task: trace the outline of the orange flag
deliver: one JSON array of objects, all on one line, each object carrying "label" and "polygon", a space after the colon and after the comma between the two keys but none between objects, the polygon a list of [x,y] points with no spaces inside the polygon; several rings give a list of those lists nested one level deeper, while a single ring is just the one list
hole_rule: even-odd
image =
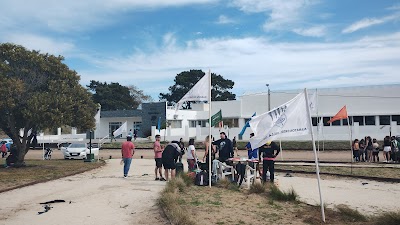
[{"label": "orange flag", "polygon": [[336,115],[331,118],[331,120],[330,120],[326,123],[331,123],[335,121],[343,119],[347,119],[348,118],[347,109],[345,105]]}]

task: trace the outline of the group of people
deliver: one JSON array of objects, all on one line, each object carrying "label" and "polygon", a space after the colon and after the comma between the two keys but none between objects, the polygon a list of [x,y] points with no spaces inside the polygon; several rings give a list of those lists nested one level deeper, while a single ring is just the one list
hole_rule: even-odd
[{"label": "group of people", "polygon": [[360,140],[355,138],[352,145],[353,151],[353,157],[356,162],[379,162],[379,152],[382,151],[383,158],[383,162],[400,162],[400,152],[399,154],[400,143],[395,136],[389,137],[391,136],[386,136],[381,147],[377,140],[368,136]]},{"label": "group of people", "polygon": [[[210,159],[209,154],[211,154],[211,159],[212,161],[216,160],[231,165],[232,161],[227,160],[234,157],[234,149],[238,155],[237,150],[236,137],[231,141],[227,136],[225,132],[220,132],[220,139],[216,140],[211,136],[207,136],[204,142],[205,151],[201,162],[200,162],[196,152],[195,143],[194,139],[190,139],[187,148],[186,148],[182,139],[179,141],[173,141],[165,146],[162,146],[160,142],[160,135],[155,136],[156,141],[155,141],[153,146],[155,162],[155,180],[165,181],[171,178],[175,177],[177,163],[181,161],[182,155],[186,153],[186,155],[188,166],[188,171],[192,171],[199,169],[209,172]],[[263,181],[267,181],[267,171],[270,171],[270,181],[274,182],[274,162],[277,155],[279,154],[280,150],[277,144],[273,142],[269,142],[257,149],[252,149],[250,142],[245,146],[248,151],[248,159],[258,159],[263,162],[263,166],[262,175]],[[255,136],[252,133],[250,137]],[[238,168],[236,169],[239,171],[242,169]],[[164,177],[163,174],[163,167],[164,169]],[[211,143],[211,150],[210,147],[210,141]]]}]

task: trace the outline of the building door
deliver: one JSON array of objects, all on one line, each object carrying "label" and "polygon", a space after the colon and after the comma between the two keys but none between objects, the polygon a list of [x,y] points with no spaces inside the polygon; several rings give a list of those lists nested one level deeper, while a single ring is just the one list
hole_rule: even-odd
[{"label": "building door", "polygon": [[[110,137],[114,136],[111,134],[120,127],[121,127],[122,123],[123,122],[109,122],[109,137]],[[123,136],[121,135],[123,134],[119,135],[118,137],[114,137],[117,138]]]}]

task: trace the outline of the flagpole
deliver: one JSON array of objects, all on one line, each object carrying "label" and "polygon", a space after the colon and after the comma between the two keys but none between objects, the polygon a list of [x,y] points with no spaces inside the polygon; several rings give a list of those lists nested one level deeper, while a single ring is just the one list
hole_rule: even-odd
[{"label": "flagpole", "polygon": [[317,120],[316,118],[317,124],[317,135],[318,153],[320,149],[320,137],[319,133],[320,133],[319,129],[320,129],[319,123],[320,121],[319,117],[318,102],[319,104],[318,100],[319,100],[318,94],[318,90],[316,87],[316,116]]},{"label": "flagpole", "polygon": [[211,89],[212,85],[211,80],[211,73],[209,69],[209,91],[209,96],[208,100],[209,104],[209,147],[208,151],[209,159],[209,186],[211,189],[211,181],[212,177],[211,174],[212,156],[211,158],[212,152],[212,128],[211,123],[212,125],[211,116],[212,111],[211,102]]},{"label": "flagpole", "polygon": [[351,174],[352,176],[353,164],[354,159],[353,155],[354,157],[352,142],[352,133],[351,129],[350,124],[349,116],[347,116],[348,127],[349,131],[350,140],[351,156]]},{"label": "flagpole", "polygon": [[308,96],[307,89],[304,89],[306,101],[306,107],[309,120],[309,124],[311,137],[312,141],[314,154],[315,158],[316,170],[317,179],[318,183],[319,197],[320,197],[321,213],[323,222],[325,222],[325,218],[324,205],[321,191],[320,182],[319,166],[315,143],[313,130],[312,127],[311,114],[309,105],[309,101]]},{"label": "flagpole", "polygon": [[280,138],[279,141],[280,145],[280,149],[281,155],[280,153],[281,157],[281,161],[283,161],[283,156],[282,143]]}]

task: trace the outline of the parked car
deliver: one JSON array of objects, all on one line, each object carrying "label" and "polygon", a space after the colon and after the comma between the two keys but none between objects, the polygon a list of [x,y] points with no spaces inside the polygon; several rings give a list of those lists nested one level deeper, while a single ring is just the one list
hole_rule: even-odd
[{"label": "parked car", "polygon": [[[66,147],[61,147],[61,152],[63,153],[64,157],[64,159],[86,159],[88,154],[90,153],[89,145],[85,143],[73,143]],[[99,148],[93,148],[92,146],[91,153],[94,154],[94,157],[97,157],[99,153]]]},{"label": "parked car", "polygon": [[4,144],[6,145],[8,151],[10,151],[10,148],[13,143],[13,140],[10,138],[5,138],[7,139],[2,139],[0,142],[0,146]]}]

